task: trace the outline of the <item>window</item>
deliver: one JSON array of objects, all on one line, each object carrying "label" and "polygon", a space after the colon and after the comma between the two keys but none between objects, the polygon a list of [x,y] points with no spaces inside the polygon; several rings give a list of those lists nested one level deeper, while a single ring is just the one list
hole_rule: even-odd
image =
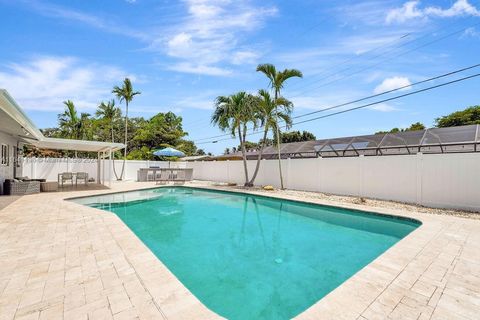
[{"label": "window", "polygon": [[10,165],[9,164],[9,146],[4,144],[2,144],[1,147],[1,165],[6,166]]},{"label": "window", "polygon": [[21,167],[21,160],[22,151],[21,149],[16,147],[17,146],[13,146],[12,148],[13,154],[13,160],[14,166],[18,167],[17,168]]}]

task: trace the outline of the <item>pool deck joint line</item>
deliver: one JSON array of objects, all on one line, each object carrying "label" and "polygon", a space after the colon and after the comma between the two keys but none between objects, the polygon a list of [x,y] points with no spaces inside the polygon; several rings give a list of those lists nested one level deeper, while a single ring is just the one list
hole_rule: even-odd
[{"label": "pool deck joint line", "polygon": [[[112,190],[93,190],[37,194],[21,197],[0,210],[0,320],[9,319],[212,319],[222,318],[206,307],[191,293],[178,280],[115,214],[63,200],[67,198],[133,190],[154,187],[152,183],[123,182],[113,184]],[[302,319],[477,319],[480,312],[480,220],[444,215],[437,215],[397,209],[330,201],[293,193],[253,190],[247,192],[281,198],[406,217],[420,220],[423,224],[368,265],[297,317]],[[216,186],[203,182],[194,182],[186,185],[238,192],[234,187]]]}]

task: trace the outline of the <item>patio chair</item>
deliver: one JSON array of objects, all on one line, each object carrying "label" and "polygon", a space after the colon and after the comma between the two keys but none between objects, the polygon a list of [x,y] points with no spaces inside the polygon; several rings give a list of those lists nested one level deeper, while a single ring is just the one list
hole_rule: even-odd
[{"label": "patio chair", "polygon": [[157,175],[159,175],[157,179],[156,180],[157,184],[160,183],[165,183],[169,181],[170,179],[170,172],[167,170],[162,170],[158,172]]},{"label": "patio chair", "polygon": [[185,182],[185,171],[183,170],[178,170],[180,171],[176,171],[175,177],[174,180],[173,178],[174,182],[178,182],[183,183]]},{"label": "patio chair", "polygon": [[76,175],[76,177],[75,184],[78,185],[78,181],[80,180],[84,180],[83,181],[86,186],[88,183],[88,173],[84,172],[78,172]]},{"label": "patio chair", "polygon": [[60,177],[61,183],[61,187],[63,188],[65,182],[66,182],[70,181],[72,186],[73,186],[73,173],[71,172],[65,172],[61,174],[61,179]]},{"label": "patio chair", "polygon": [[155,170],[148,170],[147,173],[147,181],[155,181]]}]

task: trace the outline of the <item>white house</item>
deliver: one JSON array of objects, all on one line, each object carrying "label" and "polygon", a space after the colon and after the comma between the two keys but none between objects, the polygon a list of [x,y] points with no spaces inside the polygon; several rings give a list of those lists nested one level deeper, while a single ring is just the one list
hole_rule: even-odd
[{"label": "white house", "polygon": [[43,148],[63,150],[69,150],[97,152],[98,156],[97,175],[97,182],[106,182],[102,180],[100,160],[102,158],[110,157],[112,152],[124,148],[124,144],[118,143],[78,140],[50,138],[45,137],[14,100],[5,89],[0,89],[0,174],[0,195],[3,191],[3,183],[5,179],[10,179],[23,176],[21,159],[22,155],[23,145],[28,144]]}]

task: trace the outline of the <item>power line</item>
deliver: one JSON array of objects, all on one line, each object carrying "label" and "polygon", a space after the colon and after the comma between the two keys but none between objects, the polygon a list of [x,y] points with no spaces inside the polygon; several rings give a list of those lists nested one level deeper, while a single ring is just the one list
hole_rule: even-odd
[{"label": "power line", "polygon": [[[392,59],[394,59],[405,55],[436,43],[460,33],[470,28],[475,26],[480,25],[480,23],[476,23],[471,26],[465,27],[461,29],[448,34],[444,36],[428,42],[422,44],[413,48],[404,51],[396,55],[389,57],[378,62],[368,66],[347,74],[339,78],[320,84],[320,85],[308,90],[303,90],[293,95],[292,97],[298,97],[314,89],[318,89],[332,84],[337,82],[351,77],[362,72],[377,66]],[[305,86],[311,86],[312,84],[320,82],[326,79],[319,79]],[[339,73],[341,73],[337,72],[326,77],[328,78]],[[352,68],[348,68],[343,70],[344,71]]]},{"label": "power line", "polygon": [[[382,60],[377,63],[368,66],[349,74],[344,75],[344,76],[322,84],[309,90],[303,90],[293,95],[293,98],[298,97],[309,91],[330,85],[331,84],[350,77],[364,71],[379,65],[385,62],[415,51],[455,35],[468,29],[469,28],[479,25],[480,23],[476,23],[471,26],[468,26],[453,32],[442,37],[408,50],[404,51],[397,55]],[[406,33],[392,41],[369,50],[356,56],[347,59],[340,63],[339,66],[345,64],[362,56],[376,51],[394,44],[396,42],[408,37],[413,33]],[[421,39],[425,38],[438,31],[448,29],[450,25],[435,30],[422,36],[400,44],[387,51],[374,56],[370,59],[375,59],[391,52],[406,45],[419,41]],[[354,67],[348,67],[336,72],[328,74],[326,77],[305,83],[306,82],[300,82],[292,83],[289,87],[289,89],[294,88],[295,90],[295,85],[300,86],[304,89],[305,88],[348,70],[352,69]],[[325,68],[320,74],[316,74],[313,78],[326,74],[326,71],[336,68],[338,65]],[[202,120],[198,120],[190,123],[188,125],[194,124],[194,129],[205,122]],[[202,138],[201,140],[205,140],[210,138]],[[454,25],[461,24],[458,23]]]},{"label": "power line", "polygon": [[[379,104],[395,100],[416,94],[417,94],[435,89],[445,86],[464,81],[480,76],[480,72],[472,75],[450,81],[440,84],[400,95],[370,103],[355,107],[344,110],[339,111],[329,114],[313,118],[308,119],[293,123],[292,126],[304,123],[310,122],[329,117],[365,108]],[[196,144],[216,143],[221,141],[225,141],[234,139],[233,136],[232,138],[222,139],[214,141],[204,142],[198,143]],[[249,136],[257,134],[264,133],[264,131],[260,131],[252,133],[246,135]],[[285,125],[280,128],[285,128]]]},{"label": "power line", "polygon": [[[419,37],[405,42],[398,45],[387,51],[374,56],[370,59],[374,59],[385,55],[397,49],[413,43],[430,36],[442,30],[448,29],[452,25],[448,25],[425,34]],[[346,60],[346,61],[339,63],[342,65],[363,55],[376,51],[385,47],[389,47],[388,44],[370,50],[366,52]],[[308,86],[326,79],[317,79],[319,80],[309,81],[305,86],[305,82],[298,82],[291,85],[295,87],[295,84],[302,85],[302,87]],[[354,67],[349,67],[339,71],[328,74],[326,78],[336,75],[353,68]],[[448,37],[458,33],[464,31],[469,28],[476,26],[476,24],[463,28],[454,32],[454,34],[444,36]],[[408,33],[393,41],[392,44],[399,40],[400,40],[412,34]],[[332,69],[337,66],[333,66],[324,70],[324,71]],[[313,76],[316,77],[325,74],[325,72]],[[458,25],[462,23],[456,23],[453,25]],[[444,39],[444,38],[437,40],[440,41]],[[390,59],[386,59],[383,61],[387,61]]]},{"label": "power line", "polygon": [[360,106],[344,110],[338,111],[334,113],[305,120],[294,123],[291,125],[297,125],[303,123],[309,122],[328,117],[348,112],[364,108],[383,103],[391,101],[409,96],[420,93],[428,91],[452,84],[471,79],[480,76],[480,72],[476,74],[472,75],[454,80],[444,83],[418,90],[397,96],[370,103]]},{"label": "power line", "polygon": [[[310,79],[319,77],[327,74],[327,78],[338,73],[351,69],[351,67],[332,73],[328,75],[326,71],[334,69],[339,66],[345,65],[349,62],[376,51],[392,45],[396,42],[405,38],[409,37],[412,33],[406,33],[390,42],[371,49],[364,52],[353,57],[348,58],[342,61],[335,65],[333,65],[324,69],[319,73],[315,75]],[[306,83],[304,82],[298,82],[294,83],[289,87],[302,86],[308,86],[315,83],[319,81],[319,80],[314,80]],[[421,37],[404,43],[394,48],[398,48],[412,42],[416,41],[428,35],[425,35]],[[384,53],[371,58],[376,58],[384,54]],[[320,79],[321,81],[325,79]]]},{"label": "power line", "polygon": [[[480,64],[476,64],[470,66],[459,69],[446,73],[439,75],[420,81],[393,89],[385,91],[380,93],[357,99],[322,109],[310,112],[292,117],[292,119],[300,118],[314,114],[323,112],[342,107],[374,98],[412,87],[428,82],[440,79],[446,77],[469,70],[480,67]],[[214,136],[198,139],[196,141],[208,140],[230,136],[230,134],[222,134]]]},{"label": "power line", "polygon": [[362,98],[330,107],[310,112],[292,117],[292,119],[299,118],[318,113],[327,111],[333,109],[356,103],[374,98],[405,89],[421,84],[432,81],[437,80],[441,78],[447,77],[461,72],[476,68],[480,66],[480,64],[476,64],[471,66],[460,69],[447,73],[433,77],[420,81],[407,85],[402,86],[394,89],[389,90]]}]

